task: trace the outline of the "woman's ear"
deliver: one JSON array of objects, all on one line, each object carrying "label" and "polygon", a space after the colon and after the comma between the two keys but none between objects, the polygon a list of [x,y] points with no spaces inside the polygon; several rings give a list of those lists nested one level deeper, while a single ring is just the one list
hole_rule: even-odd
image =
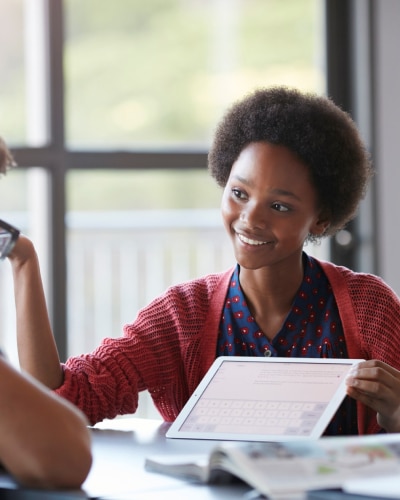
[{"label": "woman's ear", "polygon": [[310,231],[311,234],[315,236],[323,236],[329,228],[330,226],[330,222],[329,218],[322,214],[320,214],[320,216],[315,222],[312,227]]}]

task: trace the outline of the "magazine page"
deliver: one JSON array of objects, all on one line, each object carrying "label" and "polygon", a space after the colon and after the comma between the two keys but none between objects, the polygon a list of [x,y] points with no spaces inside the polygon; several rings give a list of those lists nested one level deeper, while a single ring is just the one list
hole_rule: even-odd
[{"label": "magazine page", "polygon": [[391,474],[400,474],[400,437],[382,440],[381,436],[369,436],[365,438],[325,438],[315,441],[275,443],[254,443],[241,446],[224,446],[223,459],[220,451],[212,458],[211,467],[219,461],[226,469],[242,478],[260,492],[274,499],[283,498],[305,498],[306,491],[312,489],[341,487],[345,480],[359,478],[368,478]]},{"label": "magazine page", "polygon": [[218,475],[211,472],[223,470],[241,479],[260,492],[272,499],[304,499],[307,491],[313,489],[341,487],[346,481],[358,479],[376,478],[393,474],[400,474],[400,433],[369,436],[343,437],[330,437],[313,440],[274,443],[249,443],[227,442],[222,443],[214,449],[210,456],[196,455],[189,457],[172,456],[148,458],[145,467],[154,471],[203,482],[212,482]]}]

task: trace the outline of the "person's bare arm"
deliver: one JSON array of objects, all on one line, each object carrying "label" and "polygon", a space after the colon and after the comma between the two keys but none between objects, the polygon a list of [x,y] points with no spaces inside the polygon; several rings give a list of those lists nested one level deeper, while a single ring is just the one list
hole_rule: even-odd
[{"label": "person's bare arm", "polygon": [[0,356],[0,462],[21,484],[31,487],[59,489],[64,488],[79,489],[88,474],[91,466],[91,441],[86,419],[77,408],[53,393],[31,377],[21,374]]},{"label": "person's bare arm", "polygon": [[54,389],[60,386],[63,380],[63,374],[56,345],[50,324],[41,277],[39,263],[35,249],[31,241],[21,234],[8,258],[12,266],[16,311],[17,338],[18,352],[20,364],[23,369],[48,387]]}]

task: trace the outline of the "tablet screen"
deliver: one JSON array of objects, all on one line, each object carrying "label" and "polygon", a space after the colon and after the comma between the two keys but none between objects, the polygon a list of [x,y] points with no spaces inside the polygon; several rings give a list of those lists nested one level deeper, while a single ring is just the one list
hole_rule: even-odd
[{"label": "tablet screen", "polygon": [[221,357],[216,360],[203,380],[167,433],[167,437],[173,437],[236,440],[276,441],[303,438],[317,438],[321,436],[346,394],[345,384],[344,380],[352,365],[362,360],[285,358]]}]

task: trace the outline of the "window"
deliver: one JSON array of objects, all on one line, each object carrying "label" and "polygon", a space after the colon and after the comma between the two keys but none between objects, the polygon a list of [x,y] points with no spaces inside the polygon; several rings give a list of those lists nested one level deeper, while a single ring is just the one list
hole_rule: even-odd
[{"label": "window", "polygon": [[[283,84],[320,92],[325,90],[325,69],[323,35],[323,0],[166,0],[109,2],[104,0],[2,0],[8,21],[0,35],[4,54],[0,62],[3,91],[0,95],[0,110],[3,121],[0,133],[13,149],[20,167],[0,181],[0,214],[31,234],[39,250],[52,322],[61,357],[91,350],[104,336],[119,336],[123,323],[134,319],[137,310],[169,284],[233,265],[232,254],[219,218],[219,192],[206,170],[207,151],[215,125],[228,105],[256,87]],[[0,318],[1,340],[12,352],[15,335],[11,320]],[[12,293],[6,264],[0,264],[0,292],[7,297],[9,312]]]}]

